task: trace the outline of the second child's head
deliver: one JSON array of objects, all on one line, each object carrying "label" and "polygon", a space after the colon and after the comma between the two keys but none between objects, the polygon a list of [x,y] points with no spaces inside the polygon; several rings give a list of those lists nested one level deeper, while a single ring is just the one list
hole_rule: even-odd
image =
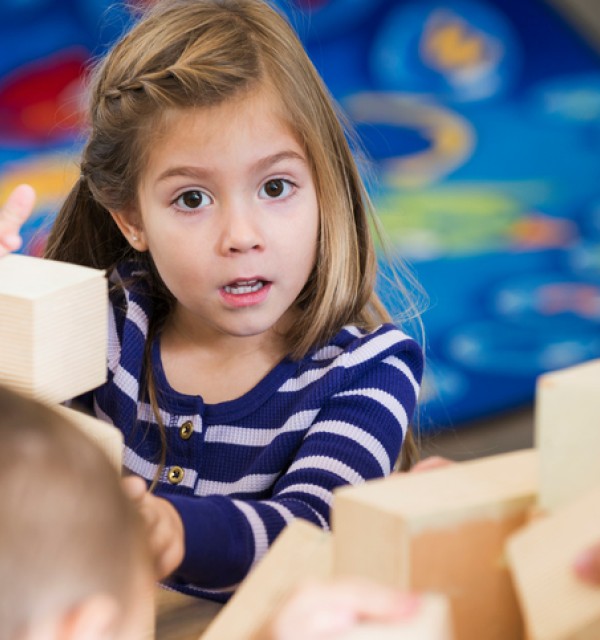
[{"label": "second child's head", "polygon": [[0,640],[78,640],[85,639],[136,640],[152,627],[152,575],[138,514],[122,490],[118,474],[102,451],[74,426],[49,407],[0,387],[0,483],[3,488],[0,505]]},{"label": "second child's head", "polygon": [[[297,37],[284,18],[263,0],[160,0],[114,48],[95,71],[91,91],[89,139],[82,157],[82,176],[60,214],[49,244],[48,256],[108,269],[129,256],[146,263],[167,315],[174,307],[240,336],[257,334],[269,326],[285,335],[287,351],[299,357],[350,322],[369,326],[388,319],[373,292],[376,261],[369,231],[369,203],[335,107]],[[227,312],[221,317],[203,293],[202,287],[219,290],[218,305],[238,311],[268,298],[264,313],[232,328]]]}]

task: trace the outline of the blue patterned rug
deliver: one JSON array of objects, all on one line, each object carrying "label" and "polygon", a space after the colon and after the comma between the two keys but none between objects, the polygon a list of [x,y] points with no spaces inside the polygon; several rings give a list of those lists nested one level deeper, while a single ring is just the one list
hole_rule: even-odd
[{"label": "blue patterned rug", "polygon": [[[407,259],[430,297],[430,307],[423,316],[427,340],[428,371],[421,406],[421,427],[428,432],[531,402],[538,374],[600,355],[600,58],[593,48],[543,0],[288,0],[286,9],[328,86],[354,124],[373,163],[375,178],[371,191],[393,253]],[[0,9],[0,199],[18,182],[31,182],[41,194],[37,211],[26,229],[29,253],[39,253],[56,207],[78,173],[75,158],[81,135],[81,72],[90,57],[100,54],[132,19],[125,9],[112,8],[108,0],[4,0]],[[382,280],[381,293],[393,310],[398,310],[394,288]]]}]

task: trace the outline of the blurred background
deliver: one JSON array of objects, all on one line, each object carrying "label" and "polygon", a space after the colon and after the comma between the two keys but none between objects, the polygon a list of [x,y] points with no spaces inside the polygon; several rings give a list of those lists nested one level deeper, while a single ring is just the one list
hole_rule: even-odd
[{"label": "blurred background", "polygon": [[[428,364],[419,418],[421,433],[437,440],[439,452],[461,457],[482,453],[462,444],[459,452],[443,449],[439,435],[492,428],[506,440],[506,450],[530,442],[531,410],[537,375],[600,355],[600,2],[591,0],[277,0],[300,35],[314,63],[353,124],[372,165],[371,192],[392,252],[406,259],[431,300],[424,317]],[[85,69],[133,22],[133,9],[107,0],[2,0],[0,7],[0,200],[21,181],[31,183],[40,194],[37,210],[25,229],[25,251],[38,256],[57,207],[79,174],[77,155],[84,135]],[[394,288],[383,280],[379,290],[394,312],[400,310]],[[138,8],[149,2],[140,0],[129,4]]]}]

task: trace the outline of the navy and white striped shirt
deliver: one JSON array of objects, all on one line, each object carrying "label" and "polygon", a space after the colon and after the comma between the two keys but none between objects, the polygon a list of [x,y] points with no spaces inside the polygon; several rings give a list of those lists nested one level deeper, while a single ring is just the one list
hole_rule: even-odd
[{"label": "navy and white striped shirt", "polygon": [[[327,529],[333,490],[340,485],[357,483],[389,474],[397,457],[416,403],[423,367],[422,351],[416,342],[391,325],[383,325],[368,334],[352,326],[347,326],[327,344],[299,361],[284,359],[251,390],[236,400],[208,405],[199,396],[183,395],[170,387],[161,365],[159,339],[152,346],[152,359],[162,419],[168,432],[166,465],[156,493],[173,504],[183,520],[185,532],[185,558],[180,568],[167,584],[181,591],[219,600],[225,599],[267,549],[286,524],[298,516]],[[108,382],[86,396],[93,413],[123,430],[125,441],[124,464],[127,469],[151,481],[156,473],[160,450],[158,429],[144,389],[144,351],[152,305],[142,286],[120,288],[111,294]],[[131,265],[123,265],[110,279],[117,284],[134,276]]]}]

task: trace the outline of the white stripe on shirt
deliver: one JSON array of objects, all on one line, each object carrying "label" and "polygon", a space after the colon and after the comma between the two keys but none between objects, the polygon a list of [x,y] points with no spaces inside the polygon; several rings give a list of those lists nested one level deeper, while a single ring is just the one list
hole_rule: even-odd
[{"label": "white stripe on shirt", "polygon": [[415,397],[416,398],[419,396],[420,386],[416,380],[413,373],[410,369],[406,363],[399,358],[395,356],[391,356],[381,361],[388,365],[392,366],[401,372],[409,381],[414,389]]},{"label": "white stripe on shirt", "polygon": [[[368,333],[366,332],[355,325],[344,325],[343,330],[358,338],[363,337]],[[379,329],[381,325],[380,325],[372,331],[375,332]]]},{"label": "white stripe on shirt", "polygon": [[382,444],[372,435],[353,424],[341,421],[333,421],[328,421],[318,422],[311,428],[307,438],[315,434],[320,433],[340,435],[349,439],[360,445],[368,451],[379,464],[384,475],[388,475],[391,470],[391,466],[388,454]]},{"label": "white stripe on shirt", "polygon": [[147,461],[136,453],[132,449],[125,445],[123,457],[123,465],[132,472],[148,480],[153,480],[160,465]]},{"label": "white stripe on shirt", "polygon": [[288,508],[275,501],[271,500],[262,501],[262,504],[267,505],[277,511],[287,524],[294,520],[296,517]]},{"label": "white stripe on shirt", "polygon": [[108,369],[113,373],[115,372],[119,364],[121,353],[121,346],[119,341],[117,332],[114,308],[112,306],[109,308],[108,321],[108,346],[107,350],[108,358]]},{"label": "white stripe on shirt", "polygon": [[254,557],[250,566],[252,566],[258,562],[266,552],[268,548],[268,537],[265,525],[255,509],[247,503],[237,500],[233,500],[233,504],[244,514],[252,530],[255,544],[255,548]]},{"label": "white stripe on shirt", "polygon": [[390,411],[397,419],[402,428],[403,436],[405,435],[406,429],[408,422],[408,418],[405,410],[401,403],[392,395],[382,390],[375,388],[355,389],[338,393],[334,397],[362,396],[370,398],[376,401]]},{"label": "white stripe on shirt", "polygon": [[250,429],[246,427],[238,427],[227,425],[216,425],[208,427],[204,441],[225,444],[230,444],[242,446],[263,447],[270,444],[278,435],[289,432],[302,431],[307,431],[320,409],[311,410],[301,411],[294,414],[280,427],[272,429]]},{"label": "white stripe on shirt", "polygon": [[357,472],[348,465],[334,458],[327,456],[308,456],[296,460],[288,469],[287,474],[303,469],[321,469],[335,474],[350,484],[357,484],[364,482],[364,478]]},{"label": "white stripe on shirt", "polygon": [[336,357],[340,355],[344,352],[343,348],[336,345],[329,345],[322,348],[315,352],[312,356],[312,360],[318,361],[331,359]]},{"label": "white stripe on shirt", "polygon": [[127,316],[127,320],[131,321],[139,330],[144,337],[147,335],[149,322],[146,314],[142,308],[136,302],[132,301],[128,294],[127,299],[128,305]]},{"label": "white stripe on shirt", "polygon": [[350,368],[361,364],[371,359],[380,353],[404,340],[412,340],[400,331],[390,331],[373,338],[353,351],[343,354],[329,365],[320,369],[312,369],[300,375],[285,382],[278,390],[280,392],[295,392],[303,388],[327,375],[332,369],[342,366],[346,368]]},{"label": "white stripe on shirt", "polygon": [[[154,463],[151,463],[142,458],[126,445],[124,448],[124,466],[135,474],[140,476],[149,481],[151,481],[155,478],[159,465]],[[197,481],[198,475],[195,470],[188,468],[183,468],[184,476],[179,485],[180,486],[193,489]],[[168,484],[167,476],[170,467],[166,467],[163,471],[160,481],[161,483]]]},{"label": "white stripe on shirt", "polygon": [[[156,417],[151,405],[144,402],[139,402],[137,408],[137,420],[147,422],[156,425]],[[163,423],[167,428],[170,424],[170,414],[162,409],[159,409],[159,414]],[[178,420],[185,420],[186,418],[178,415]],[[192,419],[192,416],[187,419]]]},{"label": "white stripe on shirt", "polygon": [[133,376],[123,367],[119,366],[116,371],[113,380],[114,384],[125,394],[134,401],[137,401],[139,386],[137,379]]},{"label": "white stripe on shirt", "polygon": [[325,502],[328,508],[330,508],[332,503],[333,497],[331,492],[320,486],[312,484],[301,483],[288,486],[281,490],[278,494],[280,496],[290,493],[296,493],[314,496]]},{"label": "white stripe on shirt", "polygon": [[[319,512],[310,505],[301,499],[289,496],[288,496],[283,499],[287,502],[295,502],[299,504],[304,508],[308,509],[316,517],[319,522],[321,527],[325,530],[329,530],[329,526],[327,522]],[[285,509],[290,515],[292,520],[298,517],[298,516],[294,514],[284,506],[278,502],[269,500],[262,503],[267,504],[271,506],[278,506],[282,509]]]},{"label": "white stripe on shirt", "polygon": [[281,473],[274,473],[272,474],[249,474],[238,480],[233,482],[224,482],[207,480],[201,479],[195,491],[196,494],[201,496],[216,495],[226,495],[242,493],[256,493],[264,491],[270,488]]}]

